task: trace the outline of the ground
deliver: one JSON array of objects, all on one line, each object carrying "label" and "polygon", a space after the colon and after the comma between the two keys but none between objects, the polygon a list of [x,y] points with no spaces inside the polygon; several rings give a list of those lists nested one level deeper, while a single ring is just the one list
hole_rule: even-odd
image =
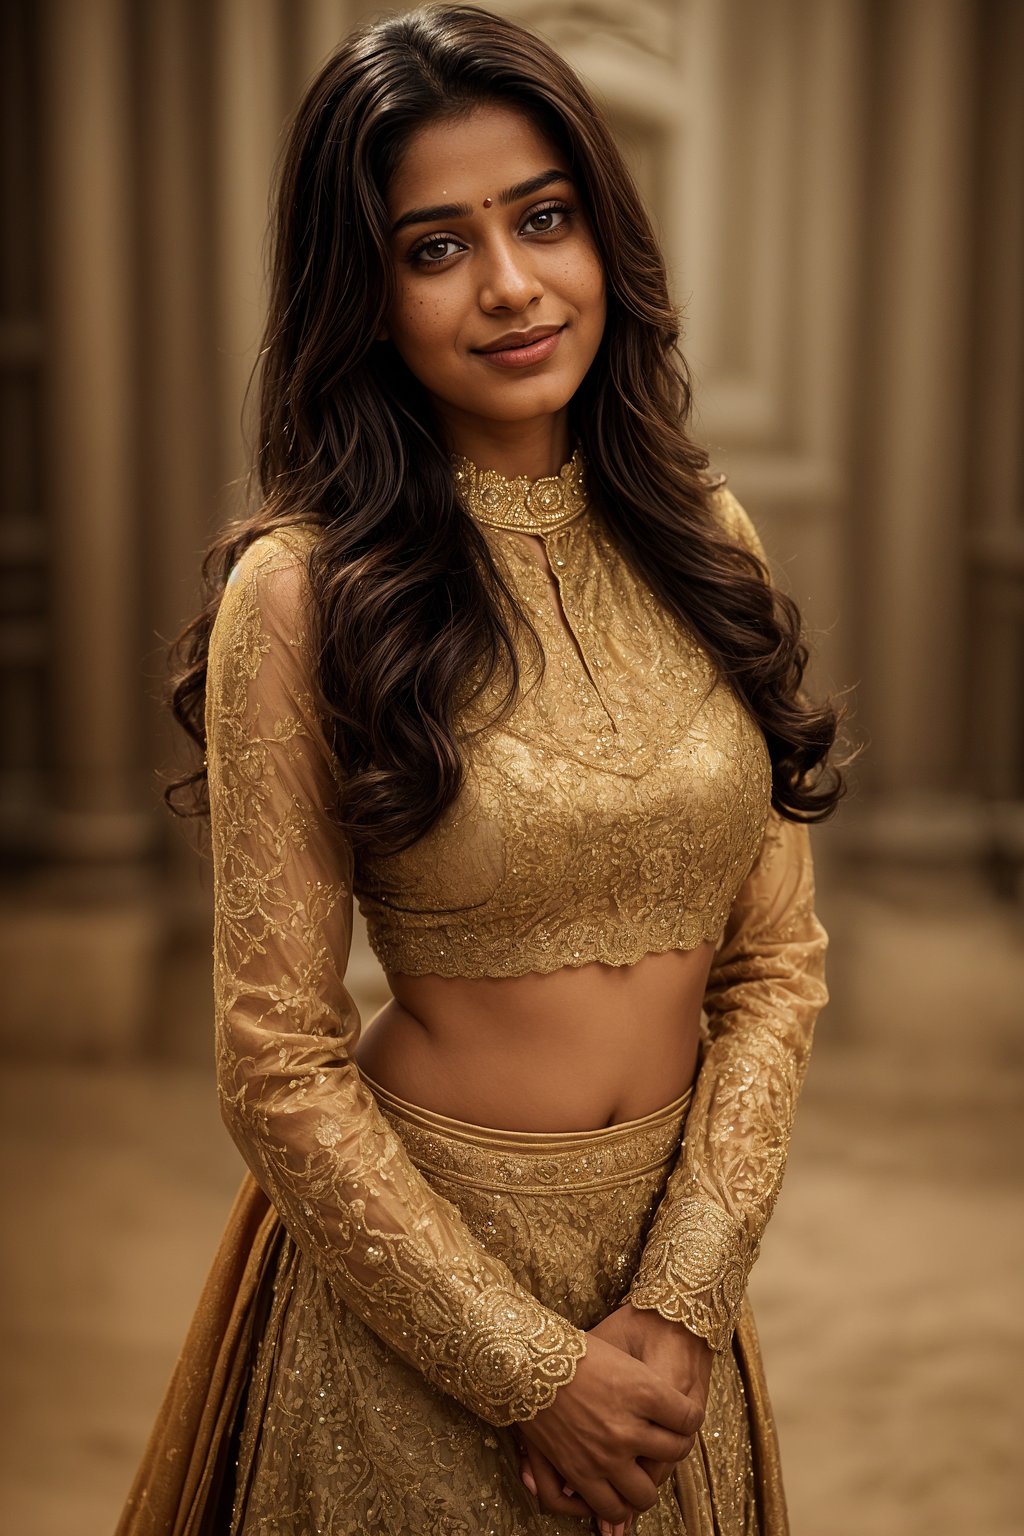
[{"label": "ground", "polygon": [[[1021,1220],[1024,954],[1020,911],[984,899],[975,889],[848,889],[826,901],[833,1001],[822,1016],[784,1185],[751,1285],[780,1434],[794,1536],[1008,1536],[1020,1530],[1021,1488],[1024,1226]],[[110,1536],[243,1168],[218,1116],[209,1061],[176,1061],[170,1052],[148,1063],[81,1067],[26,1062],[5,1068],[0,1133],[7,1199],[2,1348],[7,1380],[0,1448],[0,1526],[18,1536]]]}]

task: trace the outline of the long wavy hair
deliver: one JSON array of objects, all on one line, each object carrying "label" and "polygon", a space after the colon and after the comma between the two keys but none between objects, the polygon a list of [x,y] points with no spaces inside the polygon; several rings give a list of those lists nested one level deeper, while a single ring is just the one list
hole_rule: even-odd
[{"label": "long wavy hair", "polygon": [[[386,190],[411,135],[425,124],[492,103],[519,108],[567,157],[604,266],[608,318],[598,354],[570,405],[570,428],[585,457],[588,492],[636,573],[697,636],[763,731],[772,762],[772,804],[784,818],[818,822],[832,813],[844,789],[842,767],[829,760],[843,707],[809,702],[801,686],[808,656],[797,605],[774,587],[757,557],[730,540],[712,516],[708,497],[725,479],[708,475],[708,454],[687,438],[692,385],[657,237],[605,119],[570,66],[543,40],[503,18],[467,5],[432,5],[367,26],[348,37],[311,82],[292,122],[275,173],[268,313],[258,363],[259,432],[247,483],[254,510],[216,537],[202,562],[206,604],[173,644],[171,708],[201,753],[205,751],[204,709],[209,636],[229,571],[247,545],[265,533],[296,524],[316,525],[309,575],[318,711],[341,770],[335,816],[357,846],[377,854],[397,852],[419,839],[459,793],[464,773],[456,732],[460,711],[504,666],[508,680],[497,719],[514,703],[520,678],[514,637],[537,633],[500,576],[482,533],[457,498],[449,454],[427,393],[389,344],[377,340],[393,298]],[[208,812],[206,769],[200,763],[164,791],[179,815]]]}]

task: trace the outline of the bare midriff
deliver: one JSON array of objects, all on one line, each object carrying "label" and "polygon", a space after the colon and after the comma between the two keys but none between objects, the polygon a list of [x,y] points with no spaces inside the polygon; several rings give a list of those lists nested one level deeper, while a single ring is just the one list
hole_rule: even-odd
[{"label": "bare midriff", "polygon": [[377,1083],[416,1106],[471,1123],[501,1129],[548,1132],[596,1129],[646,1116],[681,1096],[695,1079],[702,1000],[715,945],[706,942],[692,950],[647,955],[630,967],[598,963],[509,978],[454,978],[390,974],[387,979],[394,997],[367,1025],[354,1052],[357,1064]]}]

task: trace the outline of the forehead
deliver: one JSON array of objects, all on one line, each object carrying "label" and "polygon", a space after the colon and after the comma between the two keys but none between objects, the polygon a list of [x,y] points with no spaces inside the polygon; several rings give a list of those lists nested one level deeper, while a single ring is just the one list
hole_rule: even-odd
[{"label": "forehead", "polygon": [[564,156],[524,111],[508,105],[480,105],[464,115],[433,121],[416,130],[407,142],[388,191],[388,213],[395,218],[407,207],[463,201],[476,206],[482,199],[548,168],[568,169]]}]

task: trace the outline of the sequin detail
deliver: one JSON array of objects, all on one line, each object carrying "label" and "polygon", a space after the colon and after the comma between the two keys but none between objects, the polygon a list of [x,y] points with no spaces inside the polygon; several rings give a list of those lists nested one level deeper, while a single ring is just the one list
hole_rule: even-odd
[{"label": "sequin detail", "polygon": [[531,480],[525,476],[508,478],[495,471],[478,469],[469,458],[455,455],[452,460],[456,488],[465,505],[476,520],[488,527],[536,534],[553,532],[580,516],[587,508],[584,465],[581,452],[577,450],[557,475]]},{"label": "sequin detail", "polygon": [[[530,483],[476,470],[470,504],[478,517],[485,491],[500,509],[484,528],[491,553],[540,635],[546,660],[543,678],[524,645],[520,695],[512,714],[490,726],[508,680],[501,672],[459,721],[465,779],[462,791],[423,838],[397,856],[360,858],[353,880],[372,948],[387,974],[501,977],[601,962],[626,967],[648,954],[718,942],[740,883],[756,858],[771,802],[771,762],[762,733],[729,684],[718,677],[694,633],[669,613],[629,566],[601,520],[575,500],[584,493],[576,458],[558,476],[535,484],[564,493],[567,520],[543,532],[547,573],[520,533],[539,524],[525,495]],[[726,501],[719,495],[715,514],[726,521]]]},{"label": "sequin detail", "polygon": [[249,547],[224,595],[211,636],[207,702],[208,755],[214,878],[214,975],[217,1083],[223,1116],[255,1179],[271,1198],[294,1241],[390,1349],[490,1423],[506,1424],[535,1415],[573,1375],[586,1346],[580,1331],[517,1284],[507,1266],[474,1241],[456,1207],[432,1190],[383,1116],[350,1057],[361,1023],[343,980],[352,934],[352,852],[327,815],[335,787],[332,759],[317,725],[310,694],[302,566],[285,538],[268,537]]},{"label": "sequin detail", "polygon": [[[318,1267],[286,1239],[278,1259],[270,1317],[261,1337],[239,1452],[239,1484],[230,1536],[276,1536],[287,1530],[334,1536],[410,1536],[559,1536],[571,1522],[538,1514],[519,1477],[517,1446],[511,1427],[492,1428],[408,1368],[348,1310]],[[410,1105],[372,1085],[383,1114],[437,1194],[453,1202],[478,1243],[507,1264],[521,1286],[582,1330],[594,1326],[621,1302],[684,1132],[689,1096],[642,1120],[596,1132],[524,1135],[468,1126]],[[762,1496],[754,1475],[778,1481],[777,1462],[744,1390],[748,1362],[739,1350],[715,1357],[704,1424],[694,1451],[660,1487],[657,1505],[637,1519],[637,1536],[672,1536],[715,1528],[734,1536],[783,1536],[783,1528],[761,1522]],[[498,1355],[474,1363],[482,1376],[504,1371],[506,1361]],[[498,1320],[514,1329],[516,1317]]]},{"label": "sequin detail", "polygon": [[[644,952],[721,934],[705,997],[707,1036],[683,1144],[654,1204],[643,1248],[618,1267],[634,1303],[684,1322],[727,1357],[749,1269],[777,1196],[815,1019],[824,1002],[824,932],[815,914],[808,830],[767,811],[768,759],[761,735],[729,689],[710,680],[700,649],[621,564],[596,519],[581,516],[550,536],[553,559],[571,573],[563,590],[584,649],[553,621],[544,628],[551,688],[471,755],[470,798],[397,868],[409,906],[380,918],[378,940],[446,975],[511,974],[611,956],[624,965]],[[224,1118],[252,1173],[280,1213],[292,1246],[280,1304],[300,1286],[311,1311],[294,1349],[321,1365],[337,1331],[374,1339],[384,1400],[365,1395],[361,1437],[385,1416],[412,1437],[403,1406],[420,1388],[437,1390],[498,1430],[536,1413],[572,1378],[586,1345],[580,1327],[519,1281],[512,1257],[537,1251],[519,1205],[541,1194],[494,1191],[493,1201],[519,1223],[520,1246],[490,1248],[439,1171],[428,1176],[378,1102],[350,1058],[361,1024],[345,982],[355,890],[367,891],[350,846],[330,820],[337,771],[313,709],[306,622],[308,530],[262,537],[243,554],[221,603],[210,644],[207,721],[214,873],[217,1078]],[[511,545],[496,545],[539,608],[544,573]],[[450,956],[435,914],[454,894],[471,897]],[[734,498],[715,500],[724,526],[757,554],[761,546]]]},{"label": "sequin detail", "polygon": [[633,1305],[681,1322],[720,1350],[728,1347],[753,1263],[782,1182],[798,1098],[807,1069],[817,1016],[829,999],[824,975],[828,936],[814,912],[814,881],[807,826],[784,820],[772,812],[757,862],[738,894],[721,945],[713,961],[704,999],[707,1029],[684,1148],[670,1180],[629,1294]]}]

